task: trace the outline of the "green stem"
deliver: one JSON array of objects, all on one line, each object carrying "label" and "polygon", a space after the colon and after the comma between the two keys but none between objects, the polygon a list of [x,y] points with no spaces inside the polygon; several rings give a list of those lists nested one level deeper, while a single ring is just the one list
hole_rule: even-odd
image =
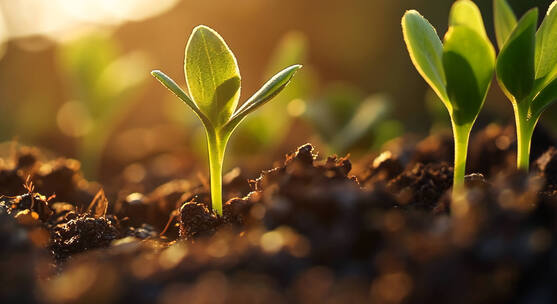
[{"label": "green stem", "polygon": [[518,103],[513,103],[513,107],[515,115],[516,128],[517,136],[517,166],[518,170],[529,171],[529,160],[531,144],[531,140],[533,135],[533,132],[537,123],[537,119],[529,117],[529,103],[526,101]]},{"label": "green stem", "polygon": [[453,122],[452,127],[453,127],[454,143],[454,161],[453,194],[454,195],[463,189],[464,181],[469,137],[472,126],[471,122],[470,124],[458,125]]},{"label": "green stem", "polygon": [[92,180],[97,180],[99,176],[99,172],[102,155],[108,135],[107,131],[103,129],[95,129],[80,139],[78,155],[81,165],[82,172],[87,179]]},{"label": "green stem", "polygon": [[222,170],[224,158],[224,155],[230,134],[226,134],[224,135],[219,132],[211,131],[207,130],[206,133],[207,137],[209,158],[210,176],[210,188],[211,192],[212,208],[218,215],[222,216]]}]

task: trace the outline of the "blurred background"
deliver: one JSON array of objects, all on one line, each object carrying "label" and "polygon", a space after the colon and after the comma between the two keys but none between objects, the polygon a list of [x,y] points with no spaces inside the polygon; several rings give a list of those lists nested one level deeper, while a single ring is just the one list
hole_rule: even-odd
[{"label": "blurred background", "polygon": [[[226,159],[227,168],[239,166],[250,172],[269,168],[286,153],[307,142],[313,142],[322,153],[350,153],[355,157],[380,149],[390,139],[409,132],[423,137],[432,132],[450,131],[447,113],[412,66],[402,39],[400,20],[406,9],[417,9],[435,26],[441,36],[445,33],[451,0],[354,0],[334,1],[312,0],[239,0],[233,1],[139,0],[0,0],[0,141],[14,140],[22,144],[39,146],[50,154],[80,159],[87,178],[107,182],[117,175],[132,183],[141,183],[149,174],[160,180],[206,172],[205,146],[203,129],[190,110],[149,75],[150,70],[161,69],[185,88],[183,69],[184,47],[191,30],[200,23],[216,29],[225,39],[237,57],[242,75],[242,101],[250,97],[268,77],[291,64],[302,63],[305,67],[288,88],[271,103],[259,110],[238,129],[232,139]],[[511,106],[494,84],[476,128],[495,122],[505,124],[513,122]],[[519,16],[535,5],[545,12],[551,0],[510,0],[511,5]],[[478,0],[489,33],[494,40],[491,0]],[[542,116],[542,124],[557,126],[557,106]]]}]

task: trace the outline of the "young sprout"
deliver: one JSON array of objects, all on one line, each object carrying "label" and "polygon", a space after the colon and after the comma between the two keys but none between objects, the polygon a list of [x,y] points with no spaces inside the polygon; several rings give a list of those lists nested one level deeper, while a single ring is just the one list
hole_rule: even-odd
[{"label": "young sprout", "polygon": [[384,127],[391,112],[392,103],[386,94],[375,94],[367,96],[355,87],[345,83],[336,83],[325,88],[322,95],[307,103],[308,107],[303,117],[307,119],[321,138],[330,148],[330,153],[342,155],[349,151],[353,154],[371,148],[370,141],[375,146],[381,146],[379,140],[385,141],[397,136],[396,131],[400,129],[391,123],[390,131],[395,131],[395,136],[389,136]]},{"label": "young sprout", "polygon": [[234,130],[245,117],[278,94],[289,82],[302,65],[293,65],[281,71],[273,77],[258,91],[237,109],[240,93],[241,82],[239,70],[235,57],[221,36],[215,31],[206,26],[197,26],[193,31],[186,46],[184,67],[189,96],[170,78],[160,71],[156,70],[150,73],[194,111],[201,121],[205,128],[208,147],[210,172],[210,183],[212,203],[212,208],[218,215],[222,215],[222,168],[226,147],[229,139]]},{"label": "young sprout", "polygon": [[496,65],[497,80],[505,94],[511,102],[514,110],[518,144],[517,165],[519,170],[528,171],[531,140],[536,125],[543,111],[557,99],[557,9],[554,9],[557,2],[553,2],[549,8],[546,16],[537,32],[538,14],[537,8],[531,9],[518,21],[508,3],[504,0],[494,0],[494,13],[496,36],[500,51]]},{"label": "young sprout", "polygon": [[418,71],[440,98],[450,114],[455,145],[455,150],[453,192],[461,188],[464,181],[467,149],[470,131],[484,103],[493,76],[495,64],[495,51],[487,36],[480,11],[472,1],[466,0],[457,0],[451,8],[449,23],[449,28],[444,38],[444,43],[441,42],[433,26],[415,10],[407,11],[402,19],[403,35],[412,61]]},{"label": "young sprout", "polygon": [[71,100],[63,105],[58,113],[57,120],[62,132],[67,135],[78,139],[78,155],[84,174],[90,179],[98,178],[99,168],[101,157],[107,141],[122,116],[133,104],[146,77],[144,72],[147,68],[148,57],[143,53],[139,51],[124,54],[115,40],[106,34],[100,33],[94,33],[61,45],[58,51],[59,63],[67,78],[67,82],[71,91]]}]

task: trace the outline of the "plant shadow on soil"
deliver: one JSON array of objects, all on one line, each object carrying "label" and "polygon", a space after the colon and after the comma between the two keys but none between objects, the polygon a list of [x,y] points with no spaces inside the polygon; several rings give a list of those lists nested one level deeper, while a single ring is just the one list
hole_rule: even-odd
[{"label": "plant shadow on soil", "polygon": [[530,176],[513,171],[516,146],[513,128],[492,125],[472,135],[468,172],[477,172],[466,177],[467,200],[451,203],[452,166],[452,140],[450,136],[435,135],[418,142],[403,138],[393,141],[384,153],[352,164],[348,157],[331,156],[320,160],[310,144],[303,145],[276,168],[262,172],[258,178],[249,180],[236,170],[224,177],[224,192],[227,199],[222,218],[210,212],[208,187],[181,180],[171,181],[146,194],[132,193],[110,202],[79,174],[79,164],[72,160],[41,161],[39,150],[19,148],[13,165],[0,168],[0,224],[0,303],[374,303],[554,303],[557,299],[554,285],[557,280],[557,153],[554,140],[541,129],[535,133],[532,150],[533,170]]}]

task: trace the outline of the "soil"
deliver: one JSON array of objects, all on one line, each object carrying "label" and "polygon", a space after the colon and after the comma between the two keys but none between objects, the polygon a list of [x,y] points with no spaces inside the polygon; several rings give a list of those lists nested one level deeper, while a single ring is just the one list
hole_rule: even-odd
[{"label": "soil", "polygon": [[347,157],[321,157],[309,143],[286,156],[281,165],[250,178],[235,169],[224,177],[224,193],[227,200],[222,218],[211,212],[207,184],[189,180],[171,180],[149,193],[129,192],[124,184],[118,193],[104,193],[101,186],[84,180],[76,161],[67,159],[43,160],[38,149],[22,148],[0,168],[0,266],[0,303],[505,303],[557,303],[557,152],[555,140],[541,129],[535,133],[532,151],[532,169],[530,175],[514,171],[515,141],[512,128],[492,125],[472,135],[469,162],[465,198],[452,202],[452,139],[444,135],[431,136],[414,145],[399,139],[380,155],[354,163]]}]

